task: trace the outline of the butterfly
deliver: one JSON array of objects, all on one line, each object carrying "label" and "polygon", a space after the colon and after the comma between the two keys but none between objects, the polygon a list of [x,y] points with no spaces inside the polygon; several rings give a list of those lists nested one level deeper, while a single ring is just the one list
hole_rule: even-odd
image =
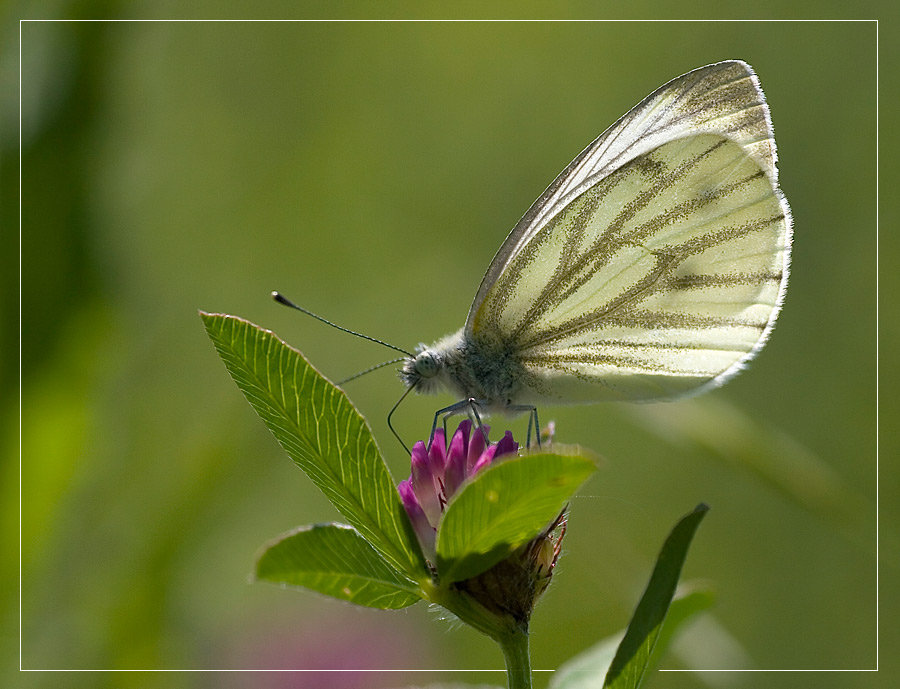
[{"label": "butterfly", "polygon": [[733,59],[693,70],[659,87],[587,146],[545,190],[508,235],[487,269],[462,329],[405,357],[399,375],[410,393],[451,392],[459,401],[434,415],[461,413],[529,413],[537,425],[537,404],[659,400],[697,394],[726,382],[760,351],[771,332],[784,298],[788,275],[792,230],[788,203],[778,187],[775,144],[768,106],[754,71],[747,63]]}]

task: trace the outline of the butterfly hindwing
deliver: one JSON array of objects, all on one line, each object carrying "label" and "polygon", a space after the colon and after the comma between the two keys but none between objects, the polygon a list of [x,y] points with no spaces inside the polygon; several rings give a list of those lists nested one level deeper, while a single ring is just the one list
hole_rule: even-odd
[{"label": "butterfly hindwing", "polygon": [[559,398],[571,401],[673,397],[722,381],[761,346],[776,316],[786,278],[789,237],[787,209],[764,160],[749,154],[744,144],[722,135],[700,133],[672,140],[634,158],[610,174],[601,176],[548,220],[512,255],[487,289],[466,333],[474,342],[493,341],[513,350],[528,373],[526,382],[534,399]]}]

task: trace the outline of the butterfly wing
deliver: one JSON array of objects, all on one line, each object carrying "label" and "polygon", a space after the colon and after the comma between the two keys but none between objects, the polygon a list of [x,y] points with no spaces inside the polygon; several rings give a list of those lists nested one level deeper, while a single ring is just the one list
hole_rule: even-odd
[{"label": "butterfly wing", "polygon": [[511,261],[548,221],[588,188],[617,168],[673,139],[704,132],[720,134],[736,141],[750,154],[757,158],[773,181],[777,182],[776,151],[768,108],[757,78],[750,66],[741,61],[725,61],[694,70],[661,86],[611,126],[579,154],[543,193],[514,228],[498,251],[483,279],[467,318],[466,327],[469,331],[487,293],[506,269]]},{"label": "butterfly wing", "polygon": [[526,372],[526,394],[518,402],[560,397],[568,401],[618,399],[637,400],[679,396],[719,383],[737,371],[762,345],[775,320],[785,287],[790,239],[788,209],[769,172],[766,160],[750,154],[741,142],[716,133],[700,133],[670,140],[599,177],[540,225],[513,255],[508,256],[475,310],[466,336],[480,346],[513,350]]}]

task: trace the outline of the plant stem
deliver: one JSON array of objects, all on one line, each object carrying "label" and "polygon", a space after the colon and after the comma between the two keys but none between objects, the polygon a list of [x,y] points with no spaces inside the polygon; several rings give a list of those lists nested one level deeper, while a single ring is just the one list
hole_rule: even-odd
[{"label": "plant stem", "polygon": [[499,645],[503,653],[506,665],[509,689],[532,689],[532,678],[527,623],[517,623],[511,617],[492,612],[468,595],[454,590],[432,587],[424,590],[423,597],[446,608],[462,621],[491,638]]},{"label": "plant stem", "polygon": [[508,689],[532,689],[532,674],[531,670],[528,631],[518,628],[511,633],[497,640],[502,650],[506,664]]}]

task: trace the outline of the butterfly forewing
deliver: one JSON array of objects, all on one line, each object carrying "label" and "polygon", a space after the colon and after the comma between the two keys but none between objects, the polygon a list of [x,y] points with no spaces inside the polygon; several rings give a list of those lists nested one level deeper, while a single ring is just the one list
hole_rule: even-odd
[{"label": "butterfly forewing", "polygon": [[533,233],[494,277],[471,320],[468,335],[474,342],[498,343],[515,352],[527,372],[532,399],[557,398],[570,400],[645,399],[676,396],[724,379],[761,345],[776,315],[786,277],[789,225],[785,206],[765,161],[748,153],[742,142],[717,134],[700,134],[674,139],[632,159],[608,175],[602,175]]},{"label": "butterfly forewing", "polygon": [[694,70],[671,81],[656,90],[591,143],[557,178],[530,208],[503,243],[484,277],[465,324],[470,328],[485,296],[508,264],[532,239],[543,226],[582,193],[614,170],[671,140],[701,133],[721,134],[738,143],[746,152],[755,157],[773,181],[777,180],[775,145],[767,106],[757,78],[750,66],[741,61],[725,61]]}]

